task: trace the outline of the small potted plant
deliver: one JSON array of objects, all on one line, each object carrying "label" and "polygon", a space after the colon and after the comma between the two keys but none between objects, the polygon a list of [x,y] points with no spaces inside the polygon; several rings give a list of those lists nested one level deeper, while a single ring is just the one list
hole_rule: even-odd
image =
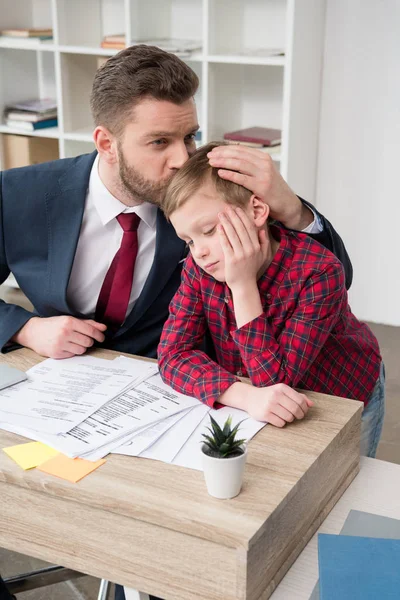
[{"label": "small potted plant", "polygon": [[210,416],[211,423],[211,427],[208,427],[209,434],[202,434],[204,439],[202,448],[203,458],[203,469],[208,492],[211,496],[222,499],[232,498],[238,495],[242,485],[244,469],[247,455],[247,449],[245,445],[245,439],[237,439],[236,437],[242,421],[232,428],[232,419],[231,414],[227,419],[222,429],[213,417]]}]

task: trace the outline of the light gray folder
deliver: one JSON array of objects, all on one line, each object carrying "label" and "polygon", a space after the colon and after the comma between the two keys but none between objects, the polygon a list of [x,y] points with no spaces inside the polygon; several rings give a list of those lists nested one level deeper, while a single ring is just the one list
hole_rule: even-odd
[{"label": "light gray folder", "polygon": [[4,363],[0,363],[0,390],[10,386],[23,381],[27,379],[26,373],[15,368],[11,367]]},{"label": "light gray folder", "polygon": [[[400,520],[365,512],[355,510],[351,510],[348,515],[340,533],[341,535],[382,538],[391,539],[400,539]],[[319,582],[317,582],[311,595],[309,600],[319,600]]]}]

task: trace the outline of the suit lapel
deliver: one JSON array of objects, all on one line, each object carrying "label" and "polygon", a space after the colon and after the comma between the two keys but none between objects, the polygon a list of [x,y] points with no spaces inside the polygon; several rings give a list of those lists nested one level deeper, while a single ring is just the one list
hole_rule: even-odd
[{"label": "suit lapel", "polygon": [[175,270],[179,261],[185,257],[185,243],[177,237],[174,229],[171,224],[167,222],[161,210],[158,210],[157,217],[157,228],[155,257],[150,272],[143,289],[133,309],[120,330],[117,335],[122,334],[135,324],[142,316],[147,309],[157,298],[165,286]]},{"label": "suit lapel", "polygon": [[46,195],[46,207],[48,219],[49,276],[49,290],[52,298],[56,300],[55,305],[64,313],[69,314],[73,312],[68,305],[66,295],[68,283],[79,237],[90,174],[96,153],[77,158],[58,180],[59,187],[57,191]]}]

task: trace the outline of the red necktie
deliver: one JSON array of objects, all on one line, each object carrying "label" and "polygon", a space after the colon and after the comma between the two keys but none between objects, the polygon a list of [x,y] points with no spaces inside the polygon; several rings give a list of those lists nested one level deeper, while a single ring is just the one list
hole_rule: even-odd
[{"label": "red necktie", "polygon": [[138,242],[137,231],[140,221],[140,217],[134,213],[121,213],[117,219],[124,232],[119,250],[117,252],[107,272],[98,298],[95,315],[96,321],[104,323],[112,330],[116,330],[121,326],[125,319],[130,297],[132,285],[134,269],[138,248]]}]

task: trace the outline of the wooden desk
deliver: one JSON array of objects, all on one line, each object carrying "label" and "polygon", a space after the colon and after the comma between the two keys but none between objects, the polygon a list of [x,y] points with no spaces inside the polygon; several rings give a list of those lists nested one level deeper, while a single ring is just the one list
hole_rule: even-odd
[{"label": "wooden desk", "polygon": [[[75,485],[37,471],[24,471],[0,451],[0,546],[157,595],[168,600],[264,600],[269,597],[287,570],[358,472],[361,403],[310,393],[316,404],[309,417],[281,430],[270,426],[263,429],[250,444],[243,490],[237,498],[222,502],[207,495],[202,473],[150,460],[114,455],[98,470]],[[25,370],[41,359],[32,352],[24,349],[0,357],[5,362]],[[0,443],[3,448],[24,440],[17,436],[0,430]],[[97,350],[92,354],[112,359],[117,353]]]}]

